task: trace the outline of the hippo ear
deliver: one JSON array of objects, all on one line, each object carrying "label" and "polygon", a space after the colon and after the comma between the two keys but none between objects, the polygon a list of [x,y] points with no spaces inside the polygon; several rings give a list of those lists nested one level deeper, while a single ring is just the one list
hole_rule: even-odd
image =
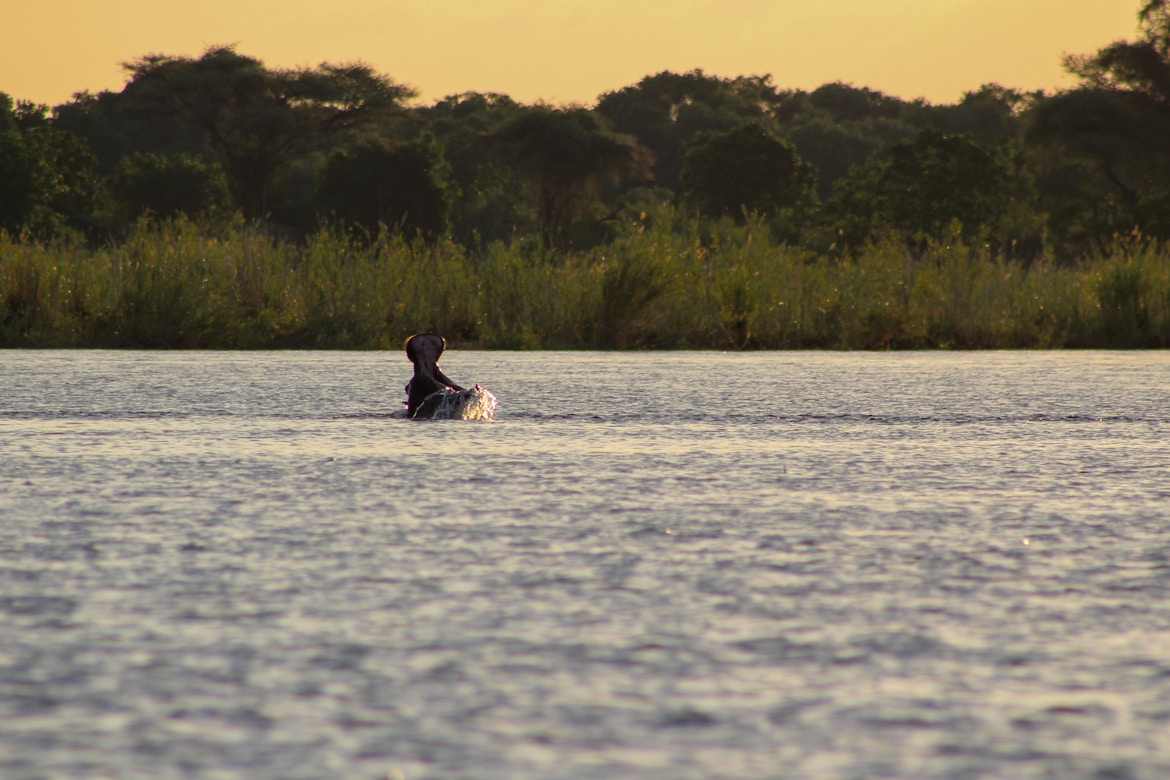
[{"label": "hippo ear", "polygon": [[426,333],[412,336],[406,342],[405,349],[407,357],[416,364],[435,365],[447,345],[445,339],[439,335]]}]

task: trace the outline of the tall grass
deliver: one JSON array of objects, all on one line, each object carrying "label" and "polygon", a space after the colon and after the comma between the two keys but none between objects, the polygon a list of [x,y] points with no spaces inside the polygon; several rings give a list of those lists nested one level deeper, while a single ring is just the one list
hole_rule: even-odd
[{"label": "tall grass", "polygon": [[140,226],[120,245],[95,248],[65,241],[41,245],[0,234],[0,346],[211,348],[396,348],[409,333],[433,329],[458,344],[488,348],[828,348],[833,349],[1143,347],[1170,347],[1170,248],[1130,236],[1075,266],[1004,260],[954,238],[912,253],[895,241],[869,246],[851,258],[821,255],[774,241],[763,222],[703,226],[666,211],[623,226],[610,242],[588,251],[555,252],[529,239],[469,249],[456,243],[412,241],[390,231],[360,242],[339,229],[322,231],[302,244],[284,243],[243,227],[215,234],[188,222]]}]

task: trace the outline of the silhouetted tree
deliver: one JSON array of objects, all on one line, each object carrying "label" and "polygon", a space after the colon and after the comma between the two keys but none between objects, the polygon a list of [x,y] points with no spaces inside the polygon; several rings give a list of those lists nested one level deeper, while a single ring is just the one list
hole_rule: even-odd
[{"label": "silhouetted tree", "polygon": [[525,183],[506,156],[502,156],[493,138],[497,131],[527,109],[504,94],[470,92],[448,96],[419,112],[428,130],[440,140],[461,196],[453,206],[451,219],[453,232],[465,242],[505,239],[525,222],[523,198],[514,197]]},{"label": "silhouetted tree", "polygon": [[83,140],[70,133],[33,123],[31,129],[21,132],[11,130],[0,135],[0,228],[14,233],[26,231],[35,238],[46,239],[66,228],[81,229],[92,227],[97,199],[96,161]]},{"label": "silhouetted tree", "polygon": [[827,113],[838,121],[852,122],[880,117],[891,119],[898,118],[902,111],[903,101],[868,88],[861,88],[840,82],[833,82],[821,86],[808,95],[810,105]]},{"label": "silhouetted tree", "polygon": [[340,65],[323,64],[314,69],[269,70],[255,59],[238,54],[231,47],[215,47],[195,59],[151,55],[126,65],[132,78],[123,92],[135,110],[156,115],[171,115],[200,130],[209,149],[224,170],[236,203],[248,218],[265,218],[270,205],[270,191],[280,171],[295,157],[339,138],[358,124],[399,109],[403,101],[415,94],[412,89],[398,84],[360,64]]},{"label": "silhouetted tree", "polygon": [[1142,96],[1159,104],[1166,104],[1170,99],[1170,0],[1147,0],[1138,13],[1141,36],[1139,40],[1114,42],[1091,55],[1070,55],[1065,58],[1066,68],[1082,78],[1089,87],[1118,90]]},{"label": "silhouetted tree", "polygon": [[855,247],[884,233],[893,233],[912,243],[945,238],[956,222],[961,225],[965,240],[980,240],[993,235],[995,241],[1018,241],[1022,236],[999,234],[1000,227],[1008,231],[1025,230],[1027,218],[1012,212],[1030,206],[1031,193],[1026,175],[1009,159],[984,149],[967,135],[947,135],[936,130],[925,130],[912,140],[894,145],[886,159],[873,159],[840,181],[826,207],[825,220],[839,231],[840,240]]},{"label": "silhouetted tree", "polygon": [[361,227],[373,235],[381,225],[401,229],[408,237],[419,233],[433,237],[446,231],[449,214],[458,192],[440,144],[432,135],[426,134],[415,140],[395,146],[374,142],[363,144],[334,156],[330,161],[321,181],[319,196],[320,207],[324,212]]},{"label": "silhouetted tree", "polygon": [[760,124],[750,123],[728,131],[702,133],[687,146],[679,188],[683,198],[706,216],[731,216],[742,221],[747,211],[771,215],[779,211],[810,203],[814,198],[815,170],[799,157],[792,145],[774,135]]},{"label": "silhouetted tree", "polygon": [[41,128],[46,128],[50,126],[49,109],[47,105],[34,103],[30,101],[17,101],[11,115],[17,129],[25,131]]},{"label": "silhouetted tree", "polygon": [[1138,228],[1148,234],[1170,239],[1170,0],[1153,0],[1144,4],[1139,12],[1140,36],[1136,41],[1117,41],[1090,55],[1066,56],[1066,67],[1082,79],[1082,87],[1058,95],[1037,105],[1029,139],[1039,145],[1058,145],[1068,156],[1049,161],[1042,182],[1068,180],[1067,171],[1085,168],[1081,161],[1092,162],[1093,173],[1082,177],[1067,197],[1046,187],[1051,210],[1068,223],[1058,227],[1097,243],[1108,241],[1113,234]]},{"label": "silhouetted tree", "polygon": [[750,121],[770,124],[769,111],[780,99],[769,76],[755,76],[730,79],[711,76],[700,70],[680,74],[666,71],[644,78],[633,86],[602,94],[595,109],[607,118],[618,132],[631,135],[654,153],[653,177],[659,185],[673,189],[677,187],[686,145],[700,132],[728,130]]},{"label": "silhouetted tree", "polygon": [[1003,142],[1019,140],[1023,131],[1022,114],[1041,97],[1040,93],[1025,93],[995,84],[985,84],[979,90],[966,92],[958,103],[951,105],[920,107],[917,112],[928,125],[948,134],[968,134],[987,149]]},{"label": "silhouetted tree", "polygon": [[217,166],[190,155],[179,155],[168,157],[147,153],[136,153],[123,158],[108,183],[117,219],[124,225],[144,215],[166,220],[181,214],[193,218],[206,218],[230,209],[230,197],[223,171]]},{"label": "silhouetted tree", "polygon": [[215,157],[205,144],[203,131],[186,121],[182,115],[176,112],[146,110],[125,92],[102,91],[96,94],[85,92],[75,94],[71,100],[54,108],[52,124],[55,128],[69,131],[86,140],[98,160],[99,172],[106,176],[112,174],[124,156],[136,153],[149,153],[167,157],[178,155],[200,156],[210,163]]},{"label": "silhouetted tree", "polygon": [[631,136],[615,133],[599,114],[580,108],[556,109],[538,105],[525,110],[492,134],[491,138],[497,148],[527,181],[536,205],[538,230],[545,239],[553,244],[563,244],[567,238],[570,225],[583,214],[596,197],[599,185],[625,177],[640,181],[647,179],[652,158]]},{"label": "silhouetted tree", "polygon": [[[1040,157],[1046,164],[1042,176],[1045,183],[1060,183],[1045,188],[1048,199],[1061,201],[1060,211],[1069,223],[1060,226],[1061,230],[1095,243],[1107,242],[1116,232],[1128,232],[1138,225],[1149,226],[1155,200],[1159,199],[1160,181],[1166,172],[1166,159],[1160,149],[1165,141],[1158,136],[1167,129],[1162,121],[1130,96],[1109,89],[1077,89],[1058,95],[1040,106],[1029,137],[1033,144],[1049,151]],[[1076,171],[1070,182],[1069,171]]]},{"label": "silhouetted tree", "polygon": [[16,130],[18,129],[14,111],[14,102],[11,96],[4,92],[0,92],[0,134]]}]

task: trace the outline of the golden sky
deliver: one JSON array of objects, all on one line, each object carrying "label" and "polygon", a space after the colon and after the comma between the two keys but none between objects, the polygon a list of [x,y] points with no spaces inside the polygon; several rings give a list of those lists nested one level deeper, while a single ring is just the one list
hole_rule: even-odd
[{"label": "golden sky", "polygon": [[210,46],[228,44],[274,68],[358,61],[419,90],[425,104],[464,90],[504,92],[520,102],[593,103],[601,93],[627,86],[654,72],[699,69],[718,76],[771,74],[777,87],[811,89],[836,80],[902,97],[950,104],[988,81],[1028,90],[1072,86],[1059,63],[1063,53],[1089,53],[1112,41],[1135,37],[1138,0],[581,0],[198,0],[0,0],[4,4],[0,68],[0,90],[15,98],[50,104],[66,102],[75,91],[120,90],[125,81],[121,63],[149,54],[196,56]]}]

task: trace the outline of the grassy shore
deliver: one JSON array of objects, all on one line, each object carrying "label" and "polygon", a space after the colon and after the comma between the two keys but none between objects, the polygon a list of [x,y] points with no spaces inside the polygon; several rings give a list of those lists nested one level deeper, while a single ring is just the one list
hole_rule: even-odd
[{"label": "grassy shore", "polygon": [[525,349],[628,348],[768,349],[1053,348],[1145,348],[1170,346],[1170,248],[1129,237],[1073,266],[1005,260],[955,240],[911,252],[896,242],[868,246],[851,257],[820,255],[772,241],[764,224],[724,225],[700,235],[699,226],[666,213],[623,227],[610,242],[589,251],[552,252],[526,239],[469,249],[452,242],[427,243],[389,234],[364,242],[327,230],[300,244],[280,242],[244,227],[214,233],[187,222],[141,227],[120,245],[98,248],[68,242],[40,245],[0,234],[0,347],[247,348],[397,348],[408,334],[430,329],[465,347]]}]

